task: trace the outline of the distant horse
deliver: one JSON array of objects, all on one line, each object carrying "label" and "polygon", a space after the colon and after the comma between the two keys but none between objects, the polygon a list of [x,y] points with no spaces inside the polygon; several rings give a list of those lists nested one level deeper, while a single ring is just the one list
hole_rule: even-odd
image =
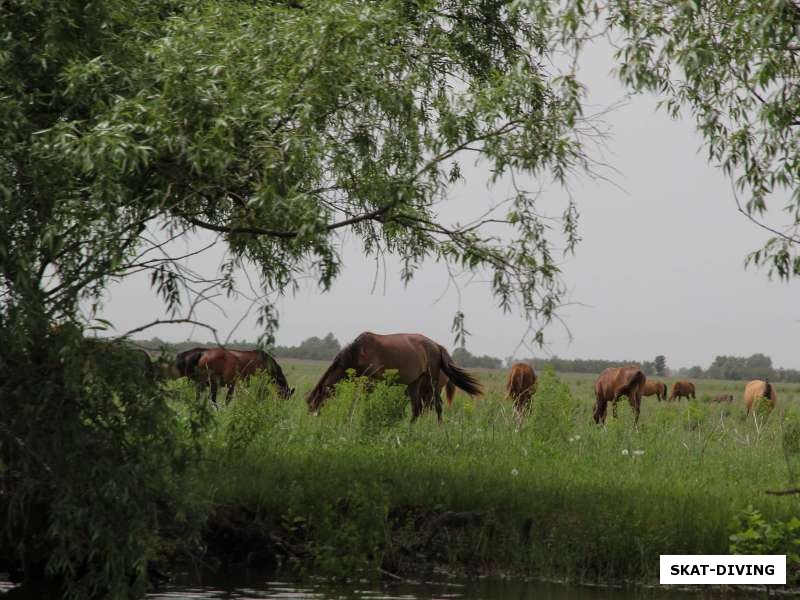
[{"label": "distant horse", "polygon": [[226,403],[230,400],[238,381],[249,377],[258,371],[266,370],[276,384],[281,397],[289,398],[295,390],[289,387],[285,377],[278,363],[268,354],[260,350],[244,351],[219,348],[196,348],[177,354],[176,365],[180,373],[195,381],[198,389],[198,396],[205,386],[209,386],[211,400],[215,407],[219,385],[227,386]]},{"label": "distant horse", "polygon": [[777,399],[777,393],[774,386],[767,380],[751,380],[746,384],[744,394],[744,402],[746,409],[746,414],[749,415],[754,406],[755,401],[762,397],[766,398],[772,408],[776,407]]},{"label": "distant horse", "polygon": [[663,382],[652,380],[648,378],[645,383],[642,393],[643,396],[650,396],[654,394],[657,395],[658,401],[667,400],[667,386]]},{"label": "distant horse", "polygon": [[595,393],[596,399],[593,416],[596,423],[605,422],[608,402],[613,403],[615,408],[616,403],[623,395],[627,397],[635,413],[635,423],[638,423],[642,393],[646,381],[646,377],[641,369],[635,366],[627,366],[616,368],[608,368],[601,372],[595,383]]},{"label": "distant horse", "polygon": [[531,397],[535,392],[536,389],[537,377],[532,367],[525,363],[515,363],[511,368],[506,384],[507,394],[513,401],[514,410],[516,415],[521,417],[526,413],[530,405]]},{"label": "distant horse", "polygon": [[694,400],[695,396],[695,387],[693,383],[686,381],[676,381],[673,385],[669,400],[672,401],[677,398],[679,400],[683,397],[687,398],[687,401],[690,397]]},{"label": "distant horse", "polygon": [[711,398],[711,401],[719,403],[724,402],[731,402],[735,399],[734,398],[732,394],[724,394],[720,395],[717,395]]},{"label": "distant horse", "polygon": [[475,377],[455,364],[445,348],[425,336],[418,334],[395,334],[381,335],[365,331],[336,355],[307,398],[310,413],[318,414],[323,403],[330,395],[332,386],[346,377],[347,370],[353,369],[358,376],[365,376],[374,380],[380,379],[387,370],[397,370],[399,384],[404,384],[412,406],[412,422],[417,419],[425,406],[433,403],[440,423],[442,418],[441,388],[447,385],[441,377],[442,372],[452,384],[472,396],[481,394],[481,386]]}]

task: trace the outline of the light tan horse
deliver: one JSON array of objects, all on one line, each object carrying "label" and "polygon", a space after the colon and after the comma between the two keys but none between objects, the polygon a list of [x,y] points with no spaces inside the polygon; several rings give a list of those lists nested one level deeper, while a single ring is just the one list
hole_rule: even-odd
[{"label": "light tan horse", "polygon": [[686,381],[676,381],[673,385],[669,400],[672,401],[677,398],[679,400],[683,397],[687,398],[687,401],[690,397],[694,400],[695,396],[695,387],[693,383]]},{"label": "light tan horse", "polygon": [[429,338],[420,334],[395,334],[381,335],[365,331],[338,353],[307,398],[310,413],[318,414],[323,403],[329,396],[334,385],[346,377],[347,370],[353,369],[358,376],[365,376],[371,379],[381,379],[387,370],[397,370],[397,383],[407,385],[406,392],[410,399],[412,407],[412,422],[420,415],[424,406],[432,403],[436,409],[438,421],[441,421],[442,409],[441,388],[448,385],[441,378],[442,372],[451,383],[471,396],[481,395],[481,388],[476,378],[466,371],[456,366],[446,349]]},{"label": "light tan horse", "polygon": [[595,383],[595,392],[596,400],[593,417],[596,423],[605,422],[608,402],[613,403],[616,409],[616,403],[623,395],[627,397],[635,413],[635,423],[638,423],[642,393],[647,378],[638,366],[626,366],[617,368],[608,368],[601,372]]},{"label": "light tan horse", "polygon": [[756,400],[762,397],[766,398],[773,409],[776,405],[777,401],[777,393],[774,386],[767,380],[751,380],[746,384],[744,392],[744,402],[746,409],[746,414],[749,415]]},{"label": "light tan horse", "polygon": [[666,384],[660,381],[652,380],[648,378],[645,383],[642,393],[645,397],[656,394],[658,401],[667,400],[667,388]]},{"label": "light tan horse", "polygon": [[522,417],[527,411],[530,405],[532,395],[535,394],[537,378],[533,368],[526,363],[516,363],[511,366],[506,386],[507,392],[507,396],[512,399],[515,413],[518,417]]}]

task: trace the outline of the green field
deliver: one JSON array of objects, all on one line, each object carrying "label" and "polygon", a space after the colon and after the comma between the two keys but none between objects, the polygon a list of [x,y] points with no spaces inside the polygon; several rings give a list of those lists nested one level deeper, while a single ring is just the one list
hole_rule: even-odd
[{"label": "green field", "polygon": [[[779,404],[774,413],[745,419],[741,398],[743,382],[697,380],[697,401],[658,402],[654,396],[643,399],[640,426],[634,429],[631,408],[620,402],[619,416],[600,428],[591,421],[594,375],[542,373],[530,416],[521,424],[513,419],[510,402],[504,398],[505,371],[479,371],[486,396],[472,400],[459,391],[452,407],[446,407],[442,426],[430,411],[412,426],[402,390],[381,384],[368,393],[354,381],[342,385],[316,418],[308,415],[304,400],[326,363],[284,360],[284,372],[297,392],[290,401],[279,400],[264,380],[254,380],[239,390],[231,403],[213,416],[198,488],[210,504],[208,553],[235,562],[271,561],[335,575],[379,576],[382,570],[406,575],[437,567],[453,572],[496,572],[585,581],[650,581],[657,579],[659,554],[726,554],[730,549],[729,535],[749,528],[741,523],[742,512],[753,506],[767,522],[787,521],[799,513],[797,496],[764,493],[796,486],[795,475],[800,467],[800,385],[777,385]],[[753,514],[746,549],[780,553],[800,534],[779,537]],[[186,380],[173,383],[178,406],[193,402],[195,392]],[[733,404],[714,404],[703,399],[728,392],[737,399]]]}]

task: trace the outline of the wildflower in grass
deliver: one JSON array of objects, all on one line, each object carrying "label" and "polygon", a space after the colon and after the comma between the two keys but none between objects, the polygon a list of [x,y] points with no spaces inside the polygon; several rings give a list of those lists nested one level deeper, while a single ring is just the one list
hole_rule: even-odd
[{"label": "wildflower in grass", "polygon": [[646,452],[643,450],[634,450],[633,453],[633,455],[638,456],[640,456],[644,454]]},{"label": "wildflower in grass", "polygon": [[511,475],[514,477],[516,477],[519,473],[517,469],[515,468],[514,467],[511,471]]},{"label": "wildflower in grass", "polygon": [[623,449],[622,451],[622,455],[623,455],[627,456],[629,453],[628,449]]}]

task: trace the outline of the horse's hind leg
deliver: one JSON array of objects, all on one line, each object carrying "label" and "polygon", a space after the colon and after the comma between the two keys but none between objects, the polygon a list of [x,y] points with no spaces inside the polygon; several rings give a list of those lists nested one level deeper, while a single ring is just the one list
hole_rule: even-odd
[{"label": "horse's hind leg", "polygon": [[411,423],[415,422],[422,412],[423,408],[423,400],[420,394],[421,379],[418,379],[407,386],[406,392],[409,397],[412,409]]},{"label": "horse's hind leg", "polygon": [[225,401],[226,406],[227,406],[234,392],[235,385],[235,381],[227,385],[227,391]]},{"label": "horse's hind leg", "polygon": [[442,417],[442,409],[443,407],[442,402],[441,391],[435,388],[434,397],[434,402],[437,415],[437,419],[440,424],[443,420]]}]

